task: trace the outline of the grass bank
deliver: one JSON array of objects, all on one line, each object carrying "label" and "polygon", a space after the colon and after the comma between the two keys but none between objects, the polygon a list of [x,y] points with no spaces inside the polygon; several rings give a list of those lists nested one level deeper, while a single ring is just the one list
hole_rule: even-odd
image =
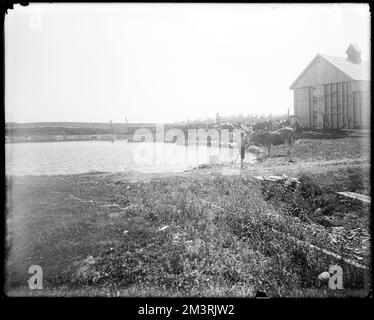
[{"label": "grass bank", "polygon": [[[8,179],[8,226],[7,293],[11,295],[29,294],[135,296],[253,296],[258,289],[272,296],[340,296],[365,294],[369,281],[368,272],[315,250],[309,244],[331,251],[362,264],[369,264],[368,232],[369,208],[354,200],[345,199],[344,207],[335,193],[343,187],[347,191],[368,192],[368,168],[347,168],[340,171],[332,170],[326,179],[325,173],[298,175],[301,185],[287,185],[254,180],[250,173],[237,176],[205,175],[190,174],[183,176],[156,178],[149,181],[131,182],[125,176],[99,173],[66,176],[14,177]],[[318,274],[329,269],[331,264],[339,264],[343,269],[344,291],[331,291],[317,281]],[[28,267],[34,264],[43,267],[44,289],[38,292],[27,289]],[[321,222],[313,216],[316,209],[330,206],[329,211],[321,216],[331,224]],[[354,238],[349,232],[356,228]]]}]

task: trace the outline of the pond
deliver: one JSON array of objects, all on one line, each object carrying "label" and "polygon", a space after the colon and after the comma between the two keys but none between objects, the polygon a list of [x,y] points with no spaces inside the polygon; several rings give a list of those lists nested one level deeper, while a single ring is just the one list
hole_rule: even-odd
[{"label": "pond", "polygon": [[[124,172],[132,170],[146,173],[169,172],[180,172],[197,166],[201,164],[229,164],[238,157],[238,149],[220,148],[213,146],[209,148],[203,145],[195,146],[188,146],[171,143],[129,143],[125,141],[75,141],[65,141],[59,142],[17,143],[6,143],[6,175],[52,175],[85,173],[93,171],[114,172]],[[247,154],[245,162],[252,162],[255,158],[255,154]]]}]

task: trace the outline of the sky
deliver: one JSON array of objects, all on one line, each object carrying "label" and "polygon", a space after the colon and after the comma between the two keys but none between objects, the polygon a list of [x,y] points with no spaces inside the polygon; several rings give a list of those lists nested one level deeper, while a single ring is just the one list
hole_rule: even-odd
[{"label": "sky", "polygon": [[5,18],[5,122],[118,122],[155,122],[162,123],[210,118],[216,115],[279,114],[293,113],[293,92],[288,88],[317,53],[344,56],[349,43],[357,43],[361,49],[363,60],[370,60],[370,13],[368,4],[134,4],[31,4],[26,7],[15,5],[13,10],[9,10]]}]

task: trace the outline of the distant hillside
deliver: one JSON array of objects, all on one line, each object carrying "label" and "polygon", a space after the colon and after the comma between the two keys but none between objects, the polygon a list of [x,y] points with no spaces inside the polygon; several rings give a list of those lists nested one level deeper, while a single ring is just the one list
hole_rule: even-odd
[{"label": "distant hillside", "polygon": [[[5,125],[6,136],[11,137],[24,137],[57,136],[71,136],[94,135],[105,135],[112,134],[121,135],[129,137],[138,129],[148,129],[154,134],[156,130],[156,123],[116,123],[74,122],[46,122],[18,123],[12,122]],[[266,117],[249,115],[250,116],[221,117],[215,120],[211,119],[182,122],[171,124],[165,124],[165,132],[172,128],[177,128],[183,131],[186,136],[188,133],[188,129],[194,128],[197,129],[207,129],[211,128],[220,129],[227,129],[240,128],[242,124],[250,125],[271,118],[274,120],[279,119],[286,119],[286,116],[270,116]]]},{"label": "distant hillside", "polygon": [[[33,127],[54,127],[77,128],[100,128],[105,129],[111,127],[109,122],[102,123],[88,122],[38,122],[24,123],[8,122],[5,126],[30,128]],[[153,125],[155,124],[141,123],[131,123],[127,124],[123,123],[112,123],[113,126],[122,127],[126,127],[141,126],[145,125],[146,126]]]},{"label": "distant hillside", "polygon": [[86,135],[109,134],[125,134],[125,135],[133,133],[137,128],[154,128],[155,124],[146,124],[134,123],[130,124],[116,123],[111,124],[109,123],[99,123],[77,122],[36,122],[34,123],[6,123],[5,130],[6,132],[6,136],[28,136],[51,135]]}]

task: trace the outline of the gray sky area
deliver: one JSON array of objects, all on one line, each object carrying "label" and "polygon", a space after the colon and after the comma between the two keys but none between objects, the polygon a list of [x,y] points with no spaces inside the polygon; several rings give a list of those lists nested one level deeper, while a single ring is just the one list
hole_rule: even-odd
[{"label": "gray sky area", "polygon": [[23,122],[65,121],[104,122],[124,122],[126,115],[129,122],[166,122],[214,117],[217,112],[221,115],[245,114],[286,114],[289,107],[292,114],[293,97],[290,85],[317,53],[344,56],[349,43],[356,43],[361,47],[363,60],[370,60],[370,16],[368,4],[296,4],[290,5],[216,4],[32,4],[27,7],[16,5],[14,10],[8,11],[5,23],[6,121]]}]

